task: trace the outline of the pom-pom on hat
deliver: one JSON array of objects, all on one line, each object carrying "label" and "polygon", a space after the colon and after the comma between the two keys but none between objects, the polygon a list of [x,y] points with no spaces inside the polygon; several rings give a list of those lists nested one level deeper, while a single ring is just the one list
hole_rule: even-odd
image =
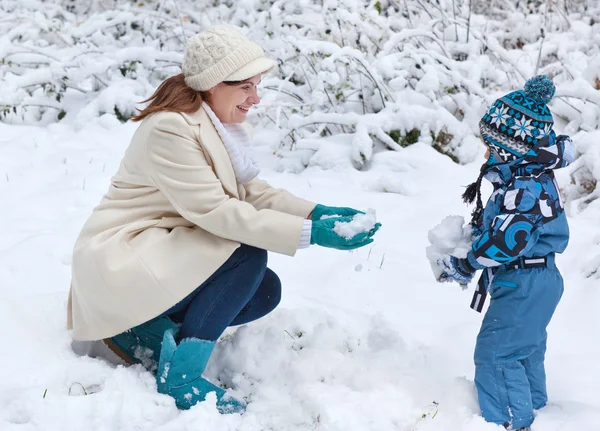
[{"label": "pom-pom on hat", "polygon": [[493,157],[499,162],[509,162],[522,157],[543,138],[554,133],[553,128],[554,121],[551,113],[547,105],[555,94],[555,87],[551,79],[544,75],[538,75],[528,80],[525,84],[524,89],[512,92],[496,100],[480,121],[480,130],[484,141],[491,151]]},{"label": "pom-pom on hat", "polygon": [[206,91],[218,84],[225,81],[242,81],[250,78],[260,73],[267,73],[277,65],[274,61],[265,57],[262,47],[246,38],[243,34],[232,28],[224,25],[215,25],[192,37],[187,41],[182,70],[187,85],[197,91]]}]

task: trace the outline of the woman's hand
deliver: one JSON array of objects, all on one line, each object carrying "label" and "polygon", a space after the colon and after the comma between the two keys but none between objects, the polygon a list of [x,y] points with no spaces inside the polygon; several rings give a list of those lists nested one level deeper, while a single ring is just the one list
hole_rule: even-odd
[{"label": "woman's hand", "polygon": [[347,239],[337,234],[334,230],[336,222],[347,223],[352,221],[352,217],[336,217],[322,220],[316,220],[312,222],[311,237],[311,244],[315,244],[326,247],[342,250],[350,250],[362,247],[373,242],[372,236],[376,233],[380,226],[379,222],[368,232],[360,233],[349,239]]},{"label": "woman's hand", "polygon": [[318,204],[313,210],[309,218],[313,221],[319,221],[323,216],[336,217],[352,217],[358,214],[364,214],[364,212],[352,208],[344,207],[331,207]]}]

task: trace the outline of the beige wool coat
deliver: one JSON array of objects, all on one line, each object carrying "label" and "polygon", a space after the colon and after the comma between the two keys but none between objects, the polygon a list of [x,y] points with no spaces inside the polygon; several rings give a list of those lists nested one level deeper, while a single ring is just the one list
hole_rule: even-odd
[{"label": "beige wool coat", "polygon": [[137,129],[105,196],[84,225],[74,247],[72,263],[72,278],[68,304],[68,326],[75,340],[97,340],[110,337],[143,323],[159,315],[180,301],[211,276],[242,243],[291,256],[296,252],[304,221],[316,205],[272,186],[257,178],[243,185],[238,184],[226,149],[205,111],[201,109],[193,114],[162,112],[147,117]]}]

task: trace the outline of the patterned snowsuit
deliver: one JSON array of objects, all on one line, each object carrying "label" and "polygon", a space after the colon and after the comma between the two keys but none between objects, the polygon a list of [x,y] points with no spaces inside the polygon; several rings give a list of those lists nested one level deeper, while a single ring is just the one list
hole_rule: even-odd
[{"label": "patterned snowsuit", "polygon": [[554,263],[554,254],[563,252],[568,244],[569,231],[553,170],[567,165],[571,159],[571,140],[563,136],[557,137],[552,133],[543,147],[531,149],[525,157],[512,162],[489,167],[484,177],[494,184],[494,191],[485,208],[478,234],[468,258],[472,266],[484,270],[471,307],[481,309],[486,293],[490,293],[491,301],[478,335],[474,358],[476,367],[475,380],[482,414],[487,421],[518,429],[533,423],[533,411],[544,406],[547,400],[544,364],[547,337],[546,328],[563,293],[563,280]]}]

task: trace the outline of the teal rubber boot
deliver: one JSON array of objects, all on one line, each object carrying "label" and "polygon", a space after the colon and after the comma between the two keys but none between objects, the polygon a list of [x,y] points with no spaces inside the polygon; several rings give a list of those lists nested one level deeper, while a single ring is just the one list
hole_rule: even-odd
[{"label": "teal rubber boot", "polygon": [[176,335],[179,326],[167,317],[159,317],[115,336],[104,341],[114,352],[127,362],[131,364],[141,364],[149,371],[154,373],[158,367],[163,337],[167,330],[173,330]]},{"label": "teal rubber boot", "polygon": [[240,413],[245,412],[245,403],[230,396],[221,388],[206,380],[202,376],[216,343],[215,342],[192,338],[184,339],[178,346],[175,341],[175,334],[173,330],[167,330],[164,334],[159,364],[156,377],[158,392],[169,395],[174,398],[178,409],[188,409],[197,403],[204,401],[208,393],[215,392],[217,397],[217,408],[221,414]]}]

